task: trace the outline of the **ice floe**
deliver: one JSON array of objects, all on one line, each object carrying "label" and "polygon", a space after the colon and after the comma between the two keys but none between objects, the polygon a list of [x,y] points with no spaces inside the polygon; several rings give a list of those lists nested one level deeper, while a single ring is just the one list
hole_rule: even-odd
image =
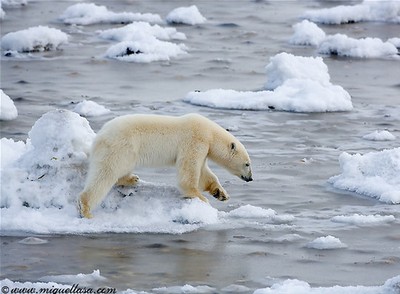
[{"label": "ice floe", "polygon": [[362,138],[366,140],[375,141],[392,141],[396,139],[396,138],[393,134],[388,131],[384,130],[377,130],[373,132],[365,135]]},{"label": "ice floe", "polygon": [[345,152],[340,155],[339,160],[341,170],[341,174],[330,178],[329,182],[336,188],[353,192],[370,197],[376,198],[380,201],[392,204],[400,204],[400,148],[396,148],[375,152],[367,153],[363,155],[359,154],[352,155]]},{"label": "ice floe", "polygon": [[341,5],[330,8],[306,11],[303,16],[305,18],[317,22],[327,24],[338,24],[371,21],[385,22],[400,23],[400,2],[397,0],[386,0],[382,1],[370,0],[364,0],[361,4],[353,5]]},{"label": "ice floe", "polygon": [[354,214],[352,215],[342,215],[336,216],[332,218],[331,219],[332,222],[348,224],[360,226],[371,225],[378,225],[388,223],[395,221],[395,217],[392,215],[368,215]]},{"label": "ice floe", "polygon": [[343,243],[337,238],[330,235],[328,235],[328,236],[316,238],[316,239],[310,242],[305,246],[308,248],[322,250],[338,249],[347,247],[347,245]]},{"label": "ice floe", "polygon": [[171,27],[165,28],[160,26],[156,24],[152,25],[146,22],[135,22],[119,28],[115,28],[102,31],[99,31],[99,37],[110,40],[119,41],[131,41],[140,40],[148,36],[153,36],[158,39],[163,40],[185,40],[186,38],[185,34],[177,31],[176,29]]},{"label": "ice floe", "polygon": [[7,51],[26,52],[36,52],[53,50],[58,49],[60,45],[68,43],[68,35],[65,33],[57,29],[44,26],[35,26],[27,29],[9,33],[2,37],[1,41],[1,45],[2,49]]},{"label": "ice floe", "polygon": [[180,24],[195,25],[204,23],[207,19],[201,14],[196,5],[191,5],[193,6],[185,7],[179,7],[173,10],[167,15],[166,19],[167,23],[174,24]]},{"label": "ice floe", "polygon": [[153,23],[161,23],[162,21],[161,17],[157,14],[147,13],[119,12],[114,12],[107,9],[107,7],[94,4],[95,3],[79,3],[71,6],[66,9],[59,17],[61,21],[67,24],[85,25],[89,25],[103,23],[113,23],[117,24],[126,23],[130,23],[136,21],[143,21]]},{"label": "ice floe", "polygon": [[174,186],[161,183],[151,183],[140,180],[136,187],[114,187],[102,204],[94,211],[95,217],[89,220],[79,218],[76,206],[76,200],[83,187],[87,168],[89,150],[95,135],[87,120],[76,113],[66,110],[54,110],[43,115],[34,125],[29,133],[29,137],[26,143],[5,138],[1,139],[1,151],[8,156],[1,166],[1,210],[2,220],[0,226],[2,232],[28,232],[40,234],[58,233],[62,234],[119,232],[149,232],[178,234],[196,230],[205,226],[224,226],[243,227],[250,226],[263,227],[267,225],[276,226],[283,224],[287,225],[294,220],[293,216],[279,214],[273,210],[247,205],[227,212],[218,210],[199,200],[185,200],[178,189]]},{"label": "ice floe", "polygon": [[307,20],[303,20],[303,21],[294,25],[294,33],[289,41],[291,44],[300,45],[307,45],[316,46],[318,53],[350,57],[365,58],[390,57],[396,56],[399,53],[396,47],[397,42],[395,37],[385,42],[378,38],[367,38],[355,39],[343,34],[326,35],[324,31],[315,24]]},{"label": "ice floe", "polygon": [[18,117],[18,113],[17,109],[12,99],[0,89],[0,96],[1,100],[0,109],[0,120],[12,120]]},{"label": "ice floe", "polygon": [[270,63],[266,66],[267,80],[264,91],[239,91],[228,89],[213,89],[202,92],[196,91],[190,92],[184,97],[184,101],[197,105],[218,108],[256,110],[267,110],[272,109],[277,110],[299,112],[318,112],[349,111],[353,109],[350,94],[340,86],[331,84],[328,68],[321,58],[295,56],[287,53],[281,53],[270,58]]},{"label": "ice floe", "polygon": [[83,116],[89,117],[92,116],[98,116],[106,114],[110,112],[110,110],[103,106],[93,101],[90,101],[84,100],[80,102],[73,108],[73,111]]}]

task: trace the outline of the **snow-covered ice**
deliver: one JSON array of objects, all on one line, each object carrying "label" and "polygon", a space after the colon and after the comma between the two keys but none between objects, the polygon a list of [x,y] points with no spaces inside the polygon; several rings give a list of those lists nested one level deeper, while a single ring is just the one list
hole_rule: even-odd
[{"label": "snow-covered ice", "polygon": [[389,149],[377,152],[371,152],[363,155],[359,154],[352,155],[346,152],[342,153],[339,158],[341,170],[341,174],[330,178],[329,182],[336,188],[353,192],[363,195],[375,198],[385,203],[396,204],[400,204],[400,147],[393,149]]},{"label": "snow-covered ice", "polygon": [[136,41],[123,41],[112,46],[106,51],[105,55],[106,57],[116,59],[121,61],[134,62],[138,62],[147,63],[155,61],[168,61],[172,58],[182,55],[187,54],[187,47],[183,44],[176,44],[171,42],[163,41],[159,40],[153,36],[146,36],[146,37]]},{"label": "snow-covered ice", "polygon": [[291,44],[300,45],[307,45],[316,46],[318,53],[351,57],[364,58],[392,57],[397,56],[398,50],[396,47],[396,38],[385,42],[378,38],[367,38],[355,39],[343,34],[328,35],[314,23],[304,19],[303,21],[294,25],[294,33],[289,41]]},{"label": "snow-covered ice", "polygon": [[4,93],[2,89],[0,89],[1,104],[0,105],[0,120],[12,120],[18,117],[18,113],[17,109],[13,101],[8,95]]},{"label": "snow-covered ice", "polygon": [[98,116],[106,114],[110,112],[110,110],[103,106],[93,101],[84,100],[80,102],[73,108],[73,111],[83,116],[89,117],[92,116]]},{"label": "snow-covered ice", "polygon": [[385,1],[364,0],[361,4],[353,5],[342,5],[323,9],[306,11],[303,16],[305,18],[317,22],[327,24],[337,24],[361,22],[370,21],[387,22],[400,23],[400,2],[397,0],[383,0]]},{"label": "snow-covered ice", "polygon": [[368,215],[354,214],[352,215],[342,215],[336,216],[332,218],[331,219],[332,222],[348,224],[360,226],[369,225],[378,225],[388,223],[395,221],[395,217],[392,215]]},{"label": "snow-covered ice", "polygon": [[316,238],[316,239],[310,242],[305,246],[308,248],[322,250],[338,249],[347,247],[347,245],[341,242],[339,238],[329,235],[328,236]]},{"label": "snow-covered ice", "polygon": [[15,51],[20,52],[36,52],[53,50],[58,49],[60,45],[68,43],[68,35],[58,29],[52,28],[45,26],[38,26],[14,32],[9,33],[2,37],[1,42],[1,46],[3,50]]},{"label": "snow-covered ice", "polygon": [[124,23],[128,23],[136,21],[143,21],[153,23],[161,23],[162,21],[161,17],[157,14],[147,13],[119,12],[114,12],[107,9],[107,7],[94,4],[95,3],[77,3],[67,8],[59,17],[60,20],[67,24],[85,25],[89,25],[101,23],[114,23],[119,24]]},{"label": "snow-covered ice", "polygon": [[344,286],[322,287],[312,287],[309,283],[295,279],[288,279],[283,281],[275,282],[272,286],[265,288],[261,289],[257,289],[253,294],[348,294],[397,294],[399,289],[400,275],[387,280],[382,286]]},{"label": "snow-covered ice", "polygon": [[173,10],[167,15],[166,19],[167,23],[174,24],[180,24],[195,25],[204,23],[207,19],[201,14],[196,5],[191,5],[193,6],[185,7],[179,7]]},{"label": "snow-covered ice", "polygon": [[366,140],[375,141],[392,141],[396,139],[396,138],[393,134],[386,130],[375,130],[374,132],[364,135],[362,138]]},{"label": "snow-covered ice", "polygon": [[99,36],[104,39],[119,41],[131,41],[140,40],[148,36],[153,36],[158,39],[163,40],[185,40],[186,38],[185,34],[177,31],[176,29],[171,27],[165,28],[160,26],[156,24],[152,25],[146,22],[135,22],[119,28],[115,28],[102,31],[99,32]]},{"label": "snow-covered ice", "polygon": [[214,89],[203,92],[194,91],[188,93],[183,100],[193,104],[217,108],[257,110],[267,110],[272,109],[277,110],[299,112],[317,112],[350,111],[353,107],[349,93],[340,86],[331,84],[327,66],[320,57],[306,57],[296,56],[286,53],[281,53],[270,58],[270,62],[266,67],[267,76],[266,89],[274,89],[255,92],[251,91],[240,91],[225,89]]}]

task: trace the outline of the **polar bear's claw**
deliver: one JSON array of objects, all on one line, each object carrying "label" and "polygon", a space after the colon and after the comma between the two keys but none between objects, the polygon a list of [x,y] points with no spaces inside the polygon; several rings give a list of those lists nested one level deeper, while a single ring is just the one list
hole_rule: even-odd
[{"label": "polar bear's claw", "polygon": [[221,201],[227,201],[229,198],[229,196],[224,193],[224,192],[219,189],[216,189],[212,194],[212,196]]}]

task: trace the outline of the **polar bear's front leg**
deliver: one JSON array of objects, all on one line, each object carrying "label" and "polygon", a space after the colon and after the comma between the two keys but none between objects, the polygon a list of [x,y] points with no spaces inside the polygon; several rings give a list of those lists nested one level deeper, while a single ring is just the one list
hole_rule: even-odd
[{"label": "polar bear's front leg", "polygon": [[212,196],[221,201],[226,201],[230,198],[228,194],[225,190],[221,185],[217,177],[210,169],[207,164],[207,162],[205,162],[202,168],[200,179],[200,188],[210,193]]}]

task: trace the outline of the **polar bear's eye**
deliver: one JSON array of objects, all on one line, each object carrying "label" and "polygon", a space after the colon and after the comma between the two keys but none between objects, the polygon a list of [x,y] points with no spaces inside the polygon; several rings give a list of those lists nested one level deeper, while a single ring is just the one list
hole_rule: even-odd
[{"label": "polar bear's eye", "polygon": [[246,163],[245,166],[248,167],[251,165],[248,163]]}]

